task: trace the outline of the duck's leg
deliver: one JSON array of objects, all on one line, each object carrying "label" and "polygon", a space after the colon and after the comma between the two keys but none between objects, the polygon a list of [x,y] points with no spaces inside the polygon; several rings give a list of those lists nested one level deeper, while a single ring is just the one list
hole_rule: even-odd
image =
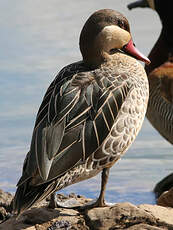
[{"label": "duck's leg", "polygon": [[108,180],[110,168],[104,168],[102,171],[101,185],[101,189],[99,197],[96,201],[92,202],[94,201],[89,202],[83,206],[81,206],[78,208],[76,209],[80,210],[89,209],[97,207],[104,207],[108,206],[105,202],[104,196],[105,196],[106,187]]},{"label": "duck's leg", "polygon": [[62,207],[65,208],[74,208],[82,210],[84,209],[88,209],[96,207],[103,207],[108,206],[105,203],[104,197],[105,193],[106,187],[108,180],[110,168],[105,168],[102,170],[101,185],[101,189],[99,197],[96,201],[92,201],[83,206],[81,206],[79,202],[73,198],[68,200],[64,202],[58,201],[56,197],[56,193],[52,193],[50,199],[49,207],[52,208]]},{"label": "duck's leg", "polygon": [[87,205],[87,208],[99,207],[103,207],[107,206],[105,202],[104,196],[105,196],[106,187],[108,180],[110,168],[104,168],[102,171],[101,185],[101,189],[99,197],[96,202],[90,205]]},{"label": "duck's leg", "polygon": [[56,192],[55,192],[50,195],[50,199],[49,206],[48,207],[53,209],[56,208],[57,208],[58,204],[57,206],[57,201]]}]

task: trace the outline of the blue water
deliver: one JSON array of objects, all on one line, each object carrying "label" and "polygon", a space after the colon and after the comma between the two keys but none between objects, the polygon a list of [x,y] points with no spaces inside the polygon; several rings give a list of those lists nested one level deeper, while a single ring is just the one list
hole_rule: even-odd
[{"label": "blue water", "polygon": [[[147,55],[157,38],[161,27],[159,19],[156,13],[149,9],[140,9],[132,11],[128,11],[126,5],[131,1],[125,0],[101,0],[97,1],[89,0],[85,1],[77,0],[66,0],[62,1],[58,0],[51,0],[47,1],[37,0],[14,1],[6,0],[0,1],[1,16],[0,19],[0,29],[1,33],[0,40],[0,124],[0,188],[11,192],[15,192],[15,185],[20,177],[23,161],[29,148],[35,117],[40,104],[47,88],[59,70],[65,65],[81,59],[80,53],[78,47],[78,40],[80,31],[87,17],[96,10],[103,8],[111,8],[119,11],[126,15],[130,22],[133,39],[137,46],[143,53]],[[145,120],[143,127],[135,142],[123,158],[117,164],[112,167],[106,194],[107,201],[114,202],[128,201],[136,204],[143,203],[154,203],[154,197],[152,193],[153,188],[157,182],[172,171],[172,157],[173,153],[172,146],[163,139],[151,126],[147,120]],[[84,195],[88,197],[95,198],[98,194],[100,186],[100,175],[94,178],[69,187],[61,192],[67,193],[74,192]]]}]

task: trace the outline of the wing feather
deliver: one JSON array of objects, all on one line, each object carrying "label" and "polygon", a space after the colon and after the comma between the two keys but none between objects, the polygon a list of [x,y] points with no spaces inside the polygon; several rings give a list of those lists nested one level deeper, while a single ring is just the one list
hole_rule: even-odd
[{"label": "wing feather", "polygon": [[[102,77],[100,83],[97,77],[97,81],[93,81],[89,84],[85,78],[85,82],[87,82],[86,86],[80,85],[84,76],[88,78],[86,73],[83,75],[80,73],[75,80],[75,84],[67,84],[61,87],[62,96],[57,99],[57,114],[53,121],[53,128],[57,124],[58,129],[54,132],[51,127],[46,128],[47,134],[45,137],[45,143],[47,143],[45,153],[41,152],[42,158],[40,156],[38,163],[40,166],[42,161],[42,169],[41,174],[42,176],[45,164],[43,156],[47,155],[46,164],[48,161],[48,170],[46,173],[46,179],[48,181],[60,176],[80,162],[82,162],[98,149],[109,134],[110,131],[121,107],[129,91],[126,85],[115,84],[115,78],[111,85],[110,80]],[[62,119],[66,120],[65,127],[61,124]],[[60,127],[64,127],[62,131]],[[50,145],[54,147],[47,147]],[[57,138],[57,145],[56,142],[56,136]],[[59,126],[60,123],[62,126]]]},{"label": "wing feather", "polygon": [[[60,85],[49,88],[45,97],[45,104],[42,103],[34,131],[29,156],[26,165],[25,173],[23,175],[23,181],[25,181],[27,177],[29,178],[36,173],[38,168],[40,176],[37,183],[40,184],[50,181],[60,176],[72,168],[77,164],[81,163],[99,148],[108,135],[118,115],[118,113],[129,91],[129,89],[126,84],[121,84],[117,79],[117,85],[115,80],[121,76],[109,77],[103,77],[91,72],[80,72],[80,74],[76,74],[69,80],[65,81],[61,78]],[[36,161],[38,163],[36,164],[31,163],[31,159]],[[21,177],[20,184],[23,182]]]},{"label": "wing feather", "polygon": [[18,213],[26,208],[30,207],[36,202],[41,200],[59,188],[67,185],[65,184],[57,185],[57,179],[76,166],[84,163],[86,159],[98,150],[111,131],[111,129],[118,116],[125,99],[132,89],[131,85],[128,86],[127,76],[114,73],[110,74],[109,68],[101,70],[88,71],[81,61],[70,65],[64,68],[55,79],[48,89],[39,110],[36,121],[31,143],[30,150],[27,155],[24,163],[22,176],[19,181],[17,191],[14,200],[14,208]]}]

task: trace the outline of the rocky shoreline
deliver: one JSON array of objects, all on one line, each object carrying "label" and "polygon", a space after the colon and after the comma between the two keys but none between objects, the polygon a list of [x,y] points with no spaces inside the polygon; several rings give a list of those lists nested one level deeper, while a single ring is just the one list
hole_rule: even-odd
[{"label": "rocky shoreline", "polygon": [[[69,230],[90,230],[88,229],[97,230],[111,230],[115,229],[144,230],[158,230],[165,229],[169,230],[173,229],[173,209],[169,207],[162,207],[166,205],[162,200],[163,206],[155,205],[144,204],[136,206],[130,203],[118,203],[114,205],[109,207],[99,208],[94,208],[89,210],[81,211],[73,209],[60,208],[52,209],[48,208],[48,201],[45,201],[38,205],[38,206],[26,211],[17,219],[13,216],[9,217],[10,211],[10,203],[13,197],[10,193],[7,193],[0,190],[0,230]],[[86,198],[71,193],[68,197],[63,195],[59,195],[58,198],[63,200],[71,198],[75,199],[82,205],[90,200]],[[7,217],[8,219],[4,221]]]}]

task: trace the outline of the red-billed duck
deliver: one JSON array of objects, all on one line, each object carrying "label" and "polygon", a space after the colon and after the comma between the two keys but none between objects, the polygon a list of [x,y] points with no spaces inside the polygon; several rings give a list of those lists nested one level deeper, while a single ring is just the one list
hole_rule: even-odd
[{"label": "red-billed duck", "polygon": [[[128,20],[120,13],[110,9],[103,9],[92,14],[86,22],[81,32],[80,39],[80,49],[83,60],[69,65],[63,68],[56,77],[48,89],[38,112],[32,138],[30,150],[28,153],[24,162],[22,176],[17,185],[17,190],[13,201],[14,207],[14,211],[18,214],[50,195],[67,186],[92,177],[102,171],[102,179],[100,195],[98,199],[93,205],[94,207],[101,206],[105,206],[104,196],[110,168],[127,150],[135,139],[142,125],[146,111],[149,93],[147,76],[143,67],[137,60],[137,59],[149,64],[149,59],[144,56],[134,47],[131,35]],[[55,207],[56,203],[52,201],[52,206]]]}]

